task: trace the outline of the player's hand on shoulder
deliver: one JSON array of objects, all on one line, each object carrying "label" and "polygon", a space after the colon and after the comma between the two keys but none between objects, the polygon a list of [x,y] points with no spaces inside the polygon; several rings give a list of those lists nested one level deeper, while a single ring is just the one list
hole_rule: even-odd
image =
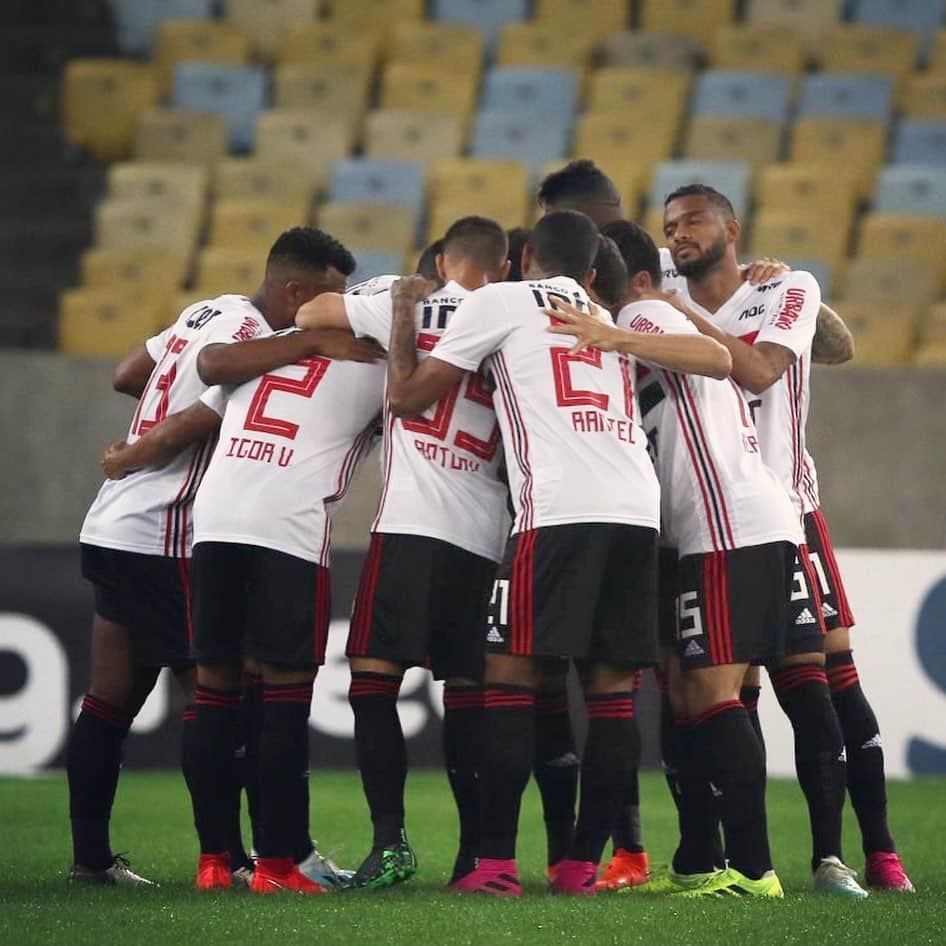
[{"label": "player's hand on shoulder", "polygon": [[107,448],[101,459],[101,465],[106,478],[113,480],[121,479],[129,472],[121,462],[124,451],[129,447],[126,441],[120,441],[112,444]]},{"label": "player's hand on shoulder", "polygon": [[318,347],[318,354],[323,357],[341,361],[351,361],[361,363],[375,363],[382,360],[386,357],[386,352],[374,339],[354,337],[350,331],[332,330],[319,332]]},{"label": "player's hand on shoulder", "polygon": [[573,336],[577,340],[570,351],[579,352],[587,348],[596,348],[603,351],[614,350],[616,340],[614,326],[600,318],[598,307],[592,304],[589,313],[585,313],[570,303],[555,298],[552,307],[543,309],[554,323],[546,330],[551,333]]},{"label": "player's hand on shoulder", "polygon": [[392,303],[403,301],[414,304],[418,303],[437,290],[443,284],[428,279],[420,274],[412,274],[398,279],[391,286]]},{"label": "player's hand on shoulder", "polygon": [[753,285],[760,285],[791,271],[791,267],[782,261],[775,258],[763,257],[742,268],[743,279]]},{"label": "player's hand on shoulder", "polygon": [[642,301],[654,301],[663,302],[668,304],[685,315],[689,314],[685,304],[680,297],[676,290],[667,290],[656,288],[640,290],[638,298]]}]

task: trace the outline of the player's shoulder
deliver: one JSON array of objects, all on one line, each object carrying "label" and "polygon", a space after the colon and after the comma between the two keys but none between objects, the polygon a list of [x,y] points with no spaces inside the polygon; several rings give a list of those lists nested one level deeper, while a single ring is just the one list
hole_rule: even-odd
[{"label": "player's shoulder", "polygon": [[214,298],[197,301],[183,310],[178,319],[183,328],[196,332],[212,327],[216,330],[222,326],[233,327],[235,332],[240,336],[237,340],[252,338],[267,326],[261,312],[253,304],[248,297],[234,294],[225,294]]},{"label": "player's shoulder", "polygon": [[658,251],[659,255],[659,263],[664,279],[675,279],[680,277],[679,272],[674,264],[670,250],[666,247],[660,247]]},{"label": "player's shoulder", "polygon": [[633,331],[655,334],[684,331],[692,324],[675,308],[665,300],[647,299],[632,302],[624,306],[618,314],[615,324]]},{"label": "player's shoulder", "polygon": [[400,276],[396,274],[381,274],[355,284],[346,289],[346,295],[361,296],[371,296],[389,291],[394,282],[398,280]]},{"label": "player's shoulder", "polygon": [[806,292],[820,292],[820,288],[816,277],[807,270],[791,270],[755,287],[755,294],[761,296],[772,296],[779,292],[794,289]]}]

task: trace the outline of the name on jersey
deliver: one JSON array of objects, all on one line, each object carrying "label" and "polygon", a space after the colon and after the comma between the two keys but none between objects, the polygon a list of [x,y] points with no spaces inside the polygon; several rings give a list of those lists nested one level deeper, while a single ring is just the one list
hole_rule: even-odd
[{"label": "name on jersey", "polygon": [[612,417],[598,410],[571,411],[571,419],[574,431],[581,433],[610,433],[620,442],[634,445],[633,432],[633,423],[629,420]]},{"label": "name on jersey", "polygon": [[642,315],[636,315],[628,326],[630,330],[641,333],[658,334],[664,334],[663,330],[649,319]]},{"label": "name on jersey", "polygon": [[793,288],[787,291],[783,305],[774,323],[775,328],[786,330],[791,329],[803,309],[806,295],[803,289]]},{"label": "name on jersey", "polygon": [[264,441],[242,437],[231,437],[229,446],[225,455],[232,458],[245,459],[269,464],[276,463],[281,467],[286,467],[290,465],[294,454],[294,448],[282,446],[277,451],[274,444]]},{"label": "name on jersey", "polygon": [[458,454],[448,447],[433,442],[415,439],[414,444],[416,450],[428,461],[445,469],[472,472],[478,472],[480,468],[480,462]]}]

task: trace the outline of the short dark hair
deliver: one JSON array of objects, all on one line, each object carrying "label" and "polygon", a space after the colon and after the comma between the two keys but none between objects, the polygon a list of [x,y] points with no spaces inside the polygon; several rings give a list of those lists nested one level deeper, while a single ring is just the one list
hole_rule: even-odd
[{"label": "short dark hair", "polygon": [[623,300],[628,280],[628,271],[621,253],[614,240],[600,232],[598,249],[594,262],[596,274],[591,287],[597,297],[609,308],[619,305]]},{"label": "short dark hair", "polygon": [[511,264],[507,278],[508,281],[522,281],[522,270],[521,266],[523,249],[528,241],[531,231],[524,227],[518,227],[507,230],[508,244],[507,258]]},{"label": "short dark hair", "polygon": [[443,253],[454,253],[467,259],[486,270],[497,270],[506,262],[508,249],[508,240],[505,230],[493,219],[472,215],[457,220],[449,227],[443,238]]},{"label": "short dark hair", "polygon": [[693,196],[701,196],[707,198],[712,204],[732,218],[737,217],[730,199],[716,189],[709,185],[701,184],[689,184],[677,188],[667,196],[664,203],[665,208],[672,200]]},{"label": "short dark hair", "polygon": [[648,272],[656,287],[660,285],[662,273],[659,252],[654,242],[645,229],[630,221],[623,220],[610,223],[603,227],[601,232],[614,242],[625,264],[629,276],[632,277],[641,271]]},{"label": "short dark hair", "polygon": [[542,206],[554,208],[558,203],[574,199],[595,199],[614,200],[620,198],[615,186],[609,177],[590,159],[579,159],[570,162],[565,167],[546,176],[539,186],[538,199]]},{"label": "short dark hair", "polygon": [[333,267],[346,276],[350,275],[356,267],[355,259],[349,250],[341,243],[323,231],[312,227],[295,227],[283,232],[272,245],[267,260],[267,268],[272,265],[280,265],[321,272]]},{"label": "short dark hair", "polygon": [[439,275],[436,264],[436,256],[443,254],[444,241],[442,238],[434,241],[425,248],[418,259],[416,267],[416,272],[429,280],[438,281]]},{"label": "short dark hair", "polygon": [[584,279],[593,267],[599,244],[597,227],[589,217],[577,211],[566,210],[549,212],[537,222],[528,239],[528,245],[532,247],[536,262],[551,274],[568,276],[580,280]]}]

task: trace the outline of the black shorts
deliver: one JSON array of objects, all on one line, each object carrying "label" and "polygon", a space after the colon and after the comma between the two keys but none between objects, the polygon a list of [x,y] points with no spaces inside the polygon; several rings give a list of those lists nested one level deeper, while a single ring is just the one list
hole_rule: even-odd
[{"label": "black shorts", "polygon": [[804,515],[804,526],[808,550],[818,581],[822,604],[822,610],[825,626],[828,631],[841,627],[849,628],[854,626],[855,620],[846,593],[834,551],[829,528],[825,518],[820,509]]},{"label": "black shorts", "polygon": [[193,592],[194,654],[199,663],[211,664],[248,658],[280,667],[303,670],[321,666],[324,662],[331,607],[329,570],[316,563],[268,548],[225,542],[200,542],[194,546],[192,568]]},{"label": "black shorts", "polygon": [[656,530],[630,525],[599,523],[580,523],[543,527],[511,535],[493,587],[486,634],[487,648],[492,652],[535,657],[567,657],[623,667],[653,666],[657,655],[657,561],[658,539]]},{"label": "black shorts", "polygon": [[135,663],[143,667],[184,667],[191,663],[191,641],[189,560],[117,550],[84,543],[80,545],[82,575],[94,586],[95,612],[103,618],[128,629]]},{"label": "black shorts", "polygon": [[784,655],[794,655],[824,652],[825,623],[823,617],[823,607],[817,575],[806,545],[798,547],[792,578],[792,584],[789,605],[789,617],[785,632]]},{"label": "black shorts", "polygon": [[679,553],[675,548],[660,547],[658,555],[658,639],[661,652],[675,647],[677,628],[677,597],[679,593]]},{"label": "black shorts", "polygon": [[346,650],[347,656],[376,658],[405,666],[428,666],[436,679],[463,677],[478,680],[482,678],[485,653],[482,637],[487,602],[497,563],[437,538],[407,534],[373,533],[361,575]]},{"label": "black shorts", "polygon": [[747,663],[769,663],[784,655],[789,621],[793,617],[791,600],[796,571],[797,547],[785,541],[755,546],[686,556],[680,559],[677,634],[677,651],[684,669]]}]

